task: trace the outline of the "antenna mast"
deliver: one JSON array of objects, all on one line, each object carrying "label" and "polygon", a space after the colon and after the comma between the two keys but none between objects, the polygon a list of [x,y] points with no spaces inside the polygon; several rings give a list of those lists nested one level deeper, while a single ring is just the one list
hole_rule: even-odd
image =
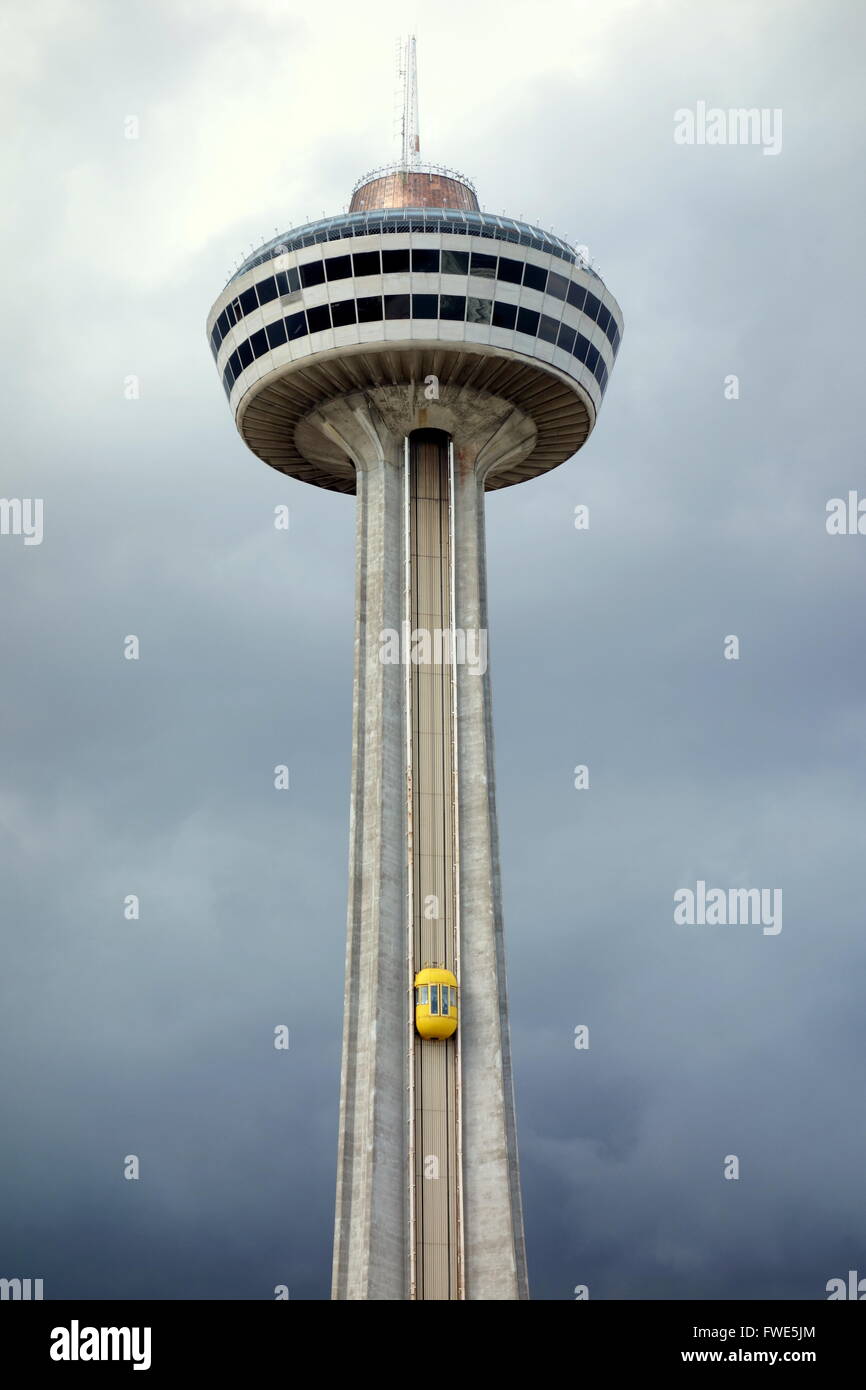
[{"label": "antenna mast", "polygon": [[416,40],[414,34],[408,36],[403,47],[400,68],[403,102],[401,129],[402,139],[402,164],[404,168],[410,168],[419,162],[419,146],[418,96],[416,53]]}]

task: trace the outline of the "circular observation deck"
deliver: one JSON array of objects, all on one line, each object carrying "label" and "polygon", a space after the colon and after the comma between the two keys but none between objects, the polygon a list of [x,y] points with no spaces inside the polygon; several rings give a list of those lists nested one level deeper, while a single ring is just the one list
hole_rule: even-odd
[{"label": "circular observation deck", "polygon": [[323,403],[360,392],[380,402],[393,389],[414,391],[423,406],[426,382],[433,377],[442,402],[467,411],[497,400],[517,408],[535,427],[524,456],[485,477],[486,489],[512,485],[557,466],[582,446],[595,424],[624,330],[621,309],[600,278],[565,241],[528,224],[470,209],[425,206],[381,208],[309,223],[267,243],[244,262],[212,306],[207,326],[211,347],[240,434],[257,457],[289,476],[345,493],[355,492],[355,468],[350,458],[326,457],[310,446],[309,418]]}]

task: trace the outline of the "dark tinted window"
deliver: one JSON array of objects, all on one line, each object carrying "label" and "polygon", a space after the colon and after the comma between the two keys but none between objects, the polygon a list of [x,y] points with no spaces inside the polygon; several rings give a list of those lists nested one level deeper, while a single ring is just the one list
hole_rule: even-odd
[{"label": "dark tinted window", "polygon": [[329,281],[351,277],[351,257],[347,254],[340,256],[333,257],[325,259],[325,265],[327,277]]},{"label": "dark tinted window", "polygon": [[253,334],[250,339],[250,343],[254,358],[258,358],[268,351],[268,344],[265,331],[266,330],[262,329]]},{"label": "dark tinted window", "polygon": [[356,323],[356,308],[354,300],[349,299],[331,303],[332,322],[335,328]]},{"label": "dark tinted window", "polygon": [[288,340],[296,339],[307,335],[306,318],[304,312],[300,311],[286,317],[285,322],[287,333]]},{"label": "dark tinted window", "polygon": [[586,295],[586,289],[574,282],[569,284],[567,298],[569,304],[576,309],[581,310],[583,307]]},{"label": "dark tinted window", "polygon": [[555,344],[557,337],[558,326],[558,321],[542,313],[539,328],[539,337],[550,343]]},{"label": "dark tinted window", "polygon": [[253,361],[253,356],[251,347],[248,340],[240,344],[238,349],[238,353],[241,365],[244,369]]},{"label": "dark tinted window", "polygon": [[325,278],[324,264],[320,259],[312,262],[305,264],[300,267],[301,284],[307,288],[323,283]]},{"label": "dark tinted window", "polygon": [[382,267],[383,273],[390,273],[408,271],[410,267],[410,253],[408,249],[382,251]]},{"label": "dark tinted window", "polygon": [[291,268],[286,272],[277,272],[276,279],[277,286],[280,296],[292,293],[296,293],[300,288],[300,282],[298,272],[296,268]]},{"label": "dark tinted window", "polygon": [[467,302],[466,318],[467,322],[486,323],[490,322],[491,315],[492,301],[480,298],[468,297]]},{"label": "dark tinted window", "polygon": [[471,252],[470,273],[492,279],[495,277],[496,267],[496,256],[483,253]]},{"label": "dark tinted window", "polygon": [[547,293],[562,299],[566,298],[569,283],[566,278],[559,274],[551,271],[548,276],[547,289]]},{"label": "dark tinted window", "polygon": [[277,286],[274,277],[270,276],[258,283],[256,287],[258,296],[259,303],[263,305],[274,300],[277,296]]},{"label": "dark tinted window", "polygon": [[355,277],[358,277],[380,273],[380,256],[378,251],[360,253],[354,253],[352,257]]},{"label": "dark tinted window", "polygon": [[405,319],[410,317],[410,296],[406,294],[386,294],[384,297],[385,319]]},{"label": "dark tinted window", "polygon": [[439,272],[439,251],[434,249],[420,248],[411,250],[411,267],[413,271],[431,273]]},{"label": "dark tinted window", "polygon": [[601,307],[600,302],[591,292],[587,291],[584,309],[585,314],[595,321],[599,308]]},{"label": "dark tinted window", "polygon": [[601,305],[597,318],[597,322],[606,334],[611,317],[609,311],[604,305]]},{"label": "dark tinted window", "polygon": [[230,369],[234,378],[237,378],[240,373],[241,367],[239,354],[236,349],[231,355],[228,361],[227,365]]},{"label": "dark tinted window", "polygon": [[220,331],[221,336],[224,337],[226,334],[230,325],[227,311],[225,308],[217,319],[217,325]]},{"label": "dark tinted window", "polygon": [[595,368],[599,358],[598,350],[591,344],[588,344],[586,362],[591,371],[595,372]]},{"label": "dark tinted window", "polygon": [[381,320],[383,316],[381,295],[358,298],[357,304],[358,318],[359,323]]},{"label": "dark tinted window", "polygon": [[498,278],[503,281],[517,284],[521,283],[523,270],[523,263],[510,258],[500,257],[498,264]]},{"label": "dark tinted window", "polygon": [[468,274],[469,254],[464,252],[448,250],[443,250],[441,254],[441,265],[442,273],[457,274]]},{"label": "dark tinted window", "polygon": [[281,318],[274,323],[267,326],[266,331],[269,344],[272,349],[285,343],[287,337],[285,323]]},{"label": "dark tinted window", "polygon": [[434,294],[413,294],[412,299],[412,318],[420,318],[435,319],[437,316],[438,296]]},{"label": "dark tinted window", "polygon": [[529,287],[543,291],[545,287],[547,276],[547,271],[534,265],[527,263],[524,269],[523,284]]},{"label": "dark tinted window", "polygon": [[498,302],[494,304],[492,320],[494,326],[510,329],[514,328],[516,320],[516,305]]},{"label": "dark tinted window", "polygon": [[440,315],[441,319],[458,320],[463,320],[465,316],[466,301],[464,296],[448,295],[442,294],[440,298]]},{"label": "dark tinted window", "polygon": [[570,353],[572,351],[575,339],[575,330],[564,323],[560,325],[558,337],[558,345]]},{"label": "dark tinted window", "polygon": [[621,340],[619,330],[615,329],[613,338],[612,339],[612,345],[615,355],[618,351],[618,348]]},{"label": "dark tinted window", "polygon": [[307,308],[307,317],[310,333],[322,331],[331,327],[330,312],[328,303],[314,307]]},{"label": "dark tinted window", "polygon": [[587,358],[587,353],[590,346],[589,341],[584,335],[578,333],[576,339],[575,345],[572,352],[575,357],[582,362],[586,362]]},{"label": "dark tinted window", "polygon": [[540,316],[538,312],[525,308],[518,309],[517,326],[517,331],[533,336],[537,334]]},{"label": "dark tinted window", "polygon": [[245,291],[239,296],[242,314],[245,315],[249,313],[258,306],[258,301],[256,295],[255,289],[252,287]]}]

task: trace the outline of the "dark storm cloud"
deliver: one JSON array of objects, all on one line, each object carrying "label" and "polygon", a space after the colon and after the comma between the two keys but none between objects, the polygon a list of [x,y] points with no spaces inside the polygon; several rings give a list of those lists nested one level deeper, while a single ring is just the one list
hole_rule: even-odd
[{"label": "dark storm cloud", "polygon": [[[863,538],[827,536],[825,501],[866,485],[859,408],[862,118],[856,5],[662,6],[539,7],[533,34],[505,28],[479,78],[490,36],[469,24],[454,78],[475,83],[465,111],[434,80],[447,49],[448,13],[421,42],[422,99],[442,157],[475,174],[485,206],[522,212],[589,246],[626,316],[626,336],[597,431],[583,454],[549,476],[490,497],[488,531],[497,776],[522,1175],[533,1296],[561,1300],[585,1282],[593,1298],[822,1298],[827,1279],[863,1265],[863,1090]],[[345,10],[338,72],[331,40],[265,3],[203,7],[59,7],[53,26],[22,18],[17,97],[23,116],[8,158],[20,195],[7,215],[7,445],[0,494],[45,497],[44,544],[0,537],[4,595],[4,763],[0,789],[0,882],[4,921],[0,1275],[44,1277],[47,1297],[269,1297],[280,1282],[297,1298],[327,1298],[335,1171],[348,832],[354,535],[352,503],[279,477],[248,454],[235,435],[203,336],[205,312],[250,239],[344,202],[353,178],[385,155],[390,106],[365,94],[353,55],[388,46],[399,12],[382,6],[382,38]],[[783,108],[783,152],[674,145],[673,112],[696,104]],[[674,926],[672,893],[701,879],[711,885],[783,888],[784,928]],[[339,88],[318,129],[308,103],[332,81]],[[123,142],[122,119],[140,111],[142,141]],[[290,765],[291,792],[273,790],[274,764]],[[740,663],[721,658],[727,633],[741,637]],[[141,1156],[141,1182],[122,1179],[128,1153]],[[122,660],[126,634],[140,636],[141,661]],[[277,503],[291,505],[289,533],[271,525]],[[271,1046],[278,1023],[292,1030],[288,1054]],[[740,1181],[722,1179],[726,1154],[740,1156]],[[590,506],[590,531],[574,531],[575,504]],[[573,790],[575,764],[590,766],[590,790]],[[140,895],[140,921],[123,920],[123,899]],[[141,400],[123,399],[127,374],[140,377]],[[740,400],[724,400],[727,374],[740,376]],[[590,1050],[574,1050],[576,1025],[590,1027]]]}]

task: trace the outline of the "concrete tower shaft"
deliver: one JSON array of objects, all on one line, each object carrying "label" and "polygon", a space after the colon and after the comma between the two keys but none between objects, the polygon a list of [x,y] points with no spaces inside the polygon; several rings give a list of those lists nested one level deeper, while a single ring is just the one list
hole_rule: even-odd
[{"label": "concrete tower shaft", "polygon": [[[429,412],[403,390],[382,411],[359,395],[322,409],[320,426],[356,459],[358,471],[356,652],[349,928],[333,1295],[340,1299],[515,1299],[528,1297],[518,1169],[499,882],[489,670],[486,663],[382,663],[382,633],[441,627],[467,635],[487,632],[483,494],[485,472],[524,445],[524,422],[505,404],[497,422],[484,410],[474,423],[464,403],[436,405],[439,433],[429,431]],[[417,1041],[412,1024],[411,979],[428,951],[459,975],[462,1012],[457,1036],[443,1045]],[[424,916],[429,897],[437,898],[438,917]]]}]

